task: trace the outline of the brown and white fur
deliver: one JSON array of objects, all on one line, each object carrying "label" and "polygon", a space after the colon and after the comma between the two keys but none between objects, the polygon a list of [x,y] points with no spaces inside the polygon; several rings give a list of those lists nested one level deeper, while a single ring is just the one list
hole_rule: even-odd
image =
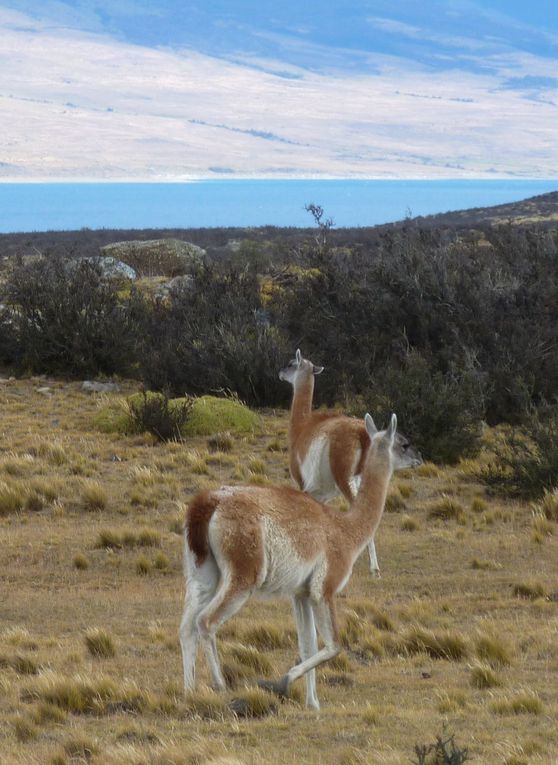
[{"label": "brown and white fur", "polygon": [[[348,582],[356,558],[373,537],[381,518],[392,472],[402,463],[409,464],[409,458],[396,447],[396,415],[385,432],[378,432],[371,417],[366,415],[365,424],[370,443],[362,470],[360,488],[348,511],[341,514],[297,489],[281,487],[229,486],[196,495],[190,504],[185,519],[184,561],[187,590],[180,631],[185,689],[194,689],[197,642],[201,637],[214,686],[221,690],[226,688],[216,648],[216,632],[220,625],[235,614],[251,595],[292,598],[297,627],[301,660],[277,683],[267,684],[271,689],[285,696],[292,682],[306,674],[307,706],[320,708],[316,692],[315,668],[336,655],[340,649],[334,598]],[[316,628],[325,646],[319,651]]]},{"label": "brown and white fur", "polygon": [[[279,374],[280,379],[287,381],[294,387],[289,426],[289,452],[291,476],[300,488],[322,502],[327,502],[341,494],[351,503],[357,492],[370,440],[362,420],[332,412],[312,411],[314,376],[323,372],[323,367],[317,367],[297,350],[295,358]],[[375,577],[380,575],[374,540],[368,544],[370,571]],[[411,448],[407,439],[401,434],[397,434],[398,445],[403,451]],[[413,451],[417,466],[421,462],[420,455]]]}]

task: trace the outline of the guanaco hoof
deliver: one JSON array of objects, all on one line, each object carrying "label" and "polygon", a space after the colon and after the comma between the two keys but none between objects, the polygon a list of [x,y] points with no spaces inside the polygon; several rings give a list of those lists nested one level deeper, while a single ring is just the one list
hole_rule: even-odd
[{"label": "guanaco hoof", "polygon": [[287,677],[286,675],[277,681],[266,680],[264,679],[258,680],[258,687],[275,694],[281,698],[288,698],[289,692],[289,685]]}]

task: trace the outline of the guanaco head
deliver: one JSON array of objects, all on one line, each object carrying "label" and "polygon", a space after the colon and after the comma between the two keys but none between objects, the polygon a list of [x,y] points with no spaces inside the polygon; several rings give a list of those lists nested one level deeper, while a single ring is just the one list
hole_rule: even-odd
[{"label": "guanaco head", "polygon": [[291,360],[287,366],[279,371],[279,378],[294,385],[298,380],[307,378],[308,376],[320,374],[323,371],[324,367],[314,365],[311,361],[303,358],[299,349],[297,349],[295,358]]},{"label": "guanaco head", "polygon": [[393,470],[397,470],[414,467],[421,465],[423,461],[419,452],[412,446],[407,438],[401,433],[397,431],[397,417],[393,413],[387,429],[383,431],[378,430],[370,414],[366,414],[365,419],[365,423],[366,429],[372,443],[377,443],[378,450],[384,450],[390,454]]}]

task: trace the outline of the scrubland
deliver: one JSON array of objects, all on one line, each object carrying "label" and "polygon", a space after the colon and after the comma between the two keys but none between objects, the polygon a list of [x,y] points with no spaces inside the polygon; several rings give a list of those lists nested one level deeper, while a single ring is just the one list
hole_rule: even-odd
[{"label": "scrubland", "polygon": [[531,503],[500,499],[488,493],[476,475],[498,445],[497,432],[486,431],[481,456],[444,469],[428,462],[416,471],[396,475],[377,540],[382,579],[371,579],[364,554],[338,606],[345,650],[338,658],[318,671],[319,713],[303,708],[303,684],[296,685],[291,700],[281,702],[256,688],[256,678],[281,674],[298,656],[289,602],[252,601],[220,631],[219,645],[230,690],[224,697],[211,692],[201,651],[198,659],[200,690],[183,696],[178,631],[184,592],[181,562],[183,504],[198,490],[226,483],[289,484],[286,448],[287,412],[261,411],[252,432],[220,438],[197,436],[160,444],[150,436],[101,432],[97,427],[99,409],[118,396],[86,395],[77,384],[30,378],[0,384],[0,763],[131,765],[277,764],[402,765],[416,760],[414,745],[431,743],[437,735],[453,734],[475,763],[517,765],[558,763],[558,526],[553,512],[539,512]]}]

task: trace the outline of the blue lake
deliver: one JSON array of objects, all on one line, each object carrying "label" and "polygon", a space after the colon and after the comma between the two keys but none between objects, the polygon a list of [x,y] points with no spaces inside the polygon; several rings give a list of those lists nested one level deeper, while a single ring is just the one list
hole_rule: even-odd
[{"label": "blue lake", "polygon": [[337,226],[368,226],[402,219],[407,216],[425,215],[474,207],[482,207],[515,201],[558,189],[558,179],[544,180],[213,180],[175,183],[0,183],[0,232],[60,230],[87,228],[177,228],[230,226],[310,226],[314,223],[304,208],[309,203],[321,205]]}]

